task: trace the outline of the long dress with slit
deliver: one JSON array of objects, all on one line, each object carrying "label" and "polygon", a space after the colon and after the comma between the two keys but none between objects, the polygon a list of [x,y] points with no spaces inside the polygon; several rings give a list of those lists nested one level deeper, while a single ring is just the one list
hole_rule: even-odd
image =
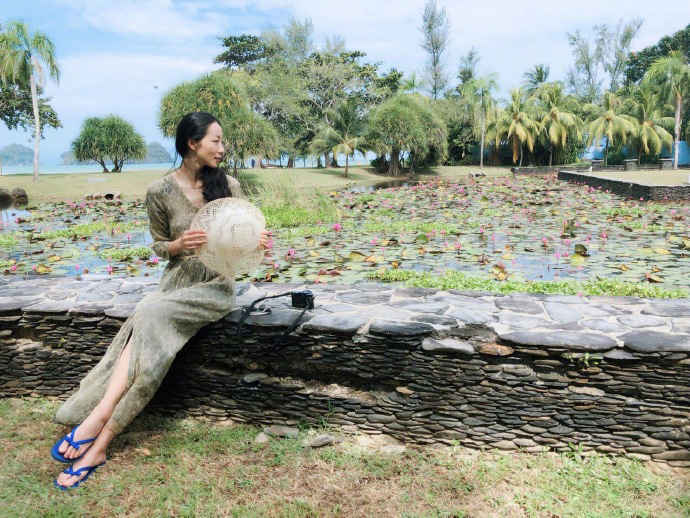
[{"label": "long dress with slit", "polygon": [[[78,388],[59,408],[55,417],[56,422],[71,425],[79,424],[86,418],[103,397],[117,360],[131,337],[131,347],[126,390],[116,406],[108,425],[113,432],[120,433],[144,408],[158,389],[179,350],[204,326],[221,318],[232,311],[235,301],[234,282],[206,268],[190,250],[171,258],[168,252],[168,243],[180,237],[189,227],[199,207],[193,205],[172,175],[167,175],[152,184],[147,191],[146,200],[154,251],[160,258],[169,260],[156,290],[143,298],[136,306],[134,313],[125,321],[98,364],[84,377]],[[238,181],[228,175],[228,182],[233,197],[244,197]]]}]

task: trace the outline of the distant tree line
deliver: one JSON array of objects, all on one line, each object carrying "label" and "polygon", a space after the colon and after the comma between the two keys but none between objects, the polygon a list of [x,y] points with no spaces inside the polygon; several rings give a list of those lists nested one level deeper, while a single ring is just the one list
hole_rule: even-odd
[{"label": "distant tree line", "polygon": [[450,26],[445,9],[435,0],[428,0],[420,14],[420,46],[428,57],[423,74],[405,76],[395,68],[383,72],[378,63],[367,62],[364,51],[348,49],[343,38],[331,35],[322,45],[315,44],[312,21],[291,19],[280,31],[269,31],[260,35],[236,34],[220,38],[222,51],[214,60],[226,68],[180,85],[167,92],[161,103],[159,125],[164,134],[171,137],[180,118],[191,110],[207,110],[218,116],[225,130],[228,163],[235,171],[250,157],[277,159],[290,168],[300,159],[316,156],[318,167],[344,167],[346,176],[354,153],[374,153],[373,166],[392,175],[440,164],[484,164],[485,158],[492,164],[558,164],[575,162],[587,146],[603,142],[606,161],[622,160],[623,148],[650,162],[688,133],[688,46],[690,26],[638,53],[629,51],[643,22],[640,18],[612,25],[597,24],[589,34],[578,31],[566,34],[574,59],[566,81],[551,81],[549,64],[537,64],[525,72],[522,86],[511,91],[508,100],[497,99],[498,75],[479,73],[480,53],[473,47],[461,58],[453,84],[446,72],[445,56],[450,40]]}]

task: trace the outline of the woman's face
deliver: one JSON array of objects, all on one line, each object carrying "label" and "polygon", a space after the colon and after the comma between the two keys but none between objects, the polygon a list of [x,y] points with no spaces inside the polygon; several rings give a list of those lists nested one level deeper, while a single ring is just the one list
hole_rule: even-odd
[{"label": "woman's face", "polygon": [[205,165],[214,168],[218,167],[224,156],[224,147],[222,141],[223,132],[221,126],[214,121],[208,128],[205,136],[200,141],[189,141],[190,150],[195,153],[197,159],[202,166]]}]

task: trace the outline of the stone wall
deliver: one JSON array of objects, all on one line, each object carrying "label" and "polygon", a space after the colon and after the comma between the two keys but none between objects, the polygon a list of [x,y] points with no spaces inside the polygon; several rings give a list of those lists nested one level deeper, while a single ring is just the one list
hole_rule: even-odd
[{"label": "stone wall", "polygon": [[558,173],[558,179],[598,187],[627,198],[659,201],[664,200],[685,200],[690,199],[690,185],[644,185],[622,180],[592,176],[588,174],[582,174],[575,172],[561,170]]},{"label": "stone wall", "polygon": [[[329,423],[351,431],[389,434],[405,441],[459,443],[469,447],[564,451],[577,444],[582,450],[623,454],[690,467],[690,300],[661,301],[630,298],[510,295],[505,297],[478,292],[447,292],[364,283],[353,286],[310,286],[316,292],[316,309],[307,313],[301,326],[284,341],[281,335],[300,313],[289,307],[289,298],[267,302],[261,312],[250,317],[237,335],[238,310],[202,330],[178,356],[151,406],[162,412],[202,415],[263,424]],[[93,281],[42,284],[27,280],[0,286],[0,396],[45,395],[64,397],[98,359],[138,299],[155,284],[148,280]],[[260,295],[286,291],[290,285],[242,285],[238,302],[245,306]]]}]

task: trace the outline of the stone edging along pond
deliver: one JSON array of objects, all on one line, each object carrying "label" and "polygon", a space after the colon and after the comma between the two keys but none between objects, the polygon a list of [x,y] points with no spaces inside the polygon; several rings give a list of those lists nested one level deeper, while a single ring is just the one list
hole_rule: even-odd
[{"label": "stone edging along pond", "polygon": [[558,170],[558,180],[563,180],[571,182],[580,183],[599,188],[606,189],[615,194],[629,198],[651,201],[682,200],[690,200],[690,184],[682,185],[646,185],[624,180],[595,176],[590,173],[580,173],[572,171]]},{"label": "stone edging along pond", "polygon": [[[237,335],[238,310],[198,333],[178,356],[151,406],[164,412],[226,418],[248,423],[335,425],[346,431],[385,433],[409,442],[460,444],[474,448],[535,451],[580,449],[670,462],[674,466],[690,466],[690,299],[658,300],[618,297],[580,297],[445,291],[368,283],[353,285],[310,285],[316,296],[316,309],[308,312],[295,332],[278,348],[270,348],[300,313],[291,307],[289,297],[264,302],[264,311],[251,315]],[[157,283],[145,278],[106,280],[46,279],[0,283],[0,396],[45,395],[65,397],[98,359],[136,302]],[[295,285],[239,284],[238,303],[245,307],[259,296],[295,289]]]}]

